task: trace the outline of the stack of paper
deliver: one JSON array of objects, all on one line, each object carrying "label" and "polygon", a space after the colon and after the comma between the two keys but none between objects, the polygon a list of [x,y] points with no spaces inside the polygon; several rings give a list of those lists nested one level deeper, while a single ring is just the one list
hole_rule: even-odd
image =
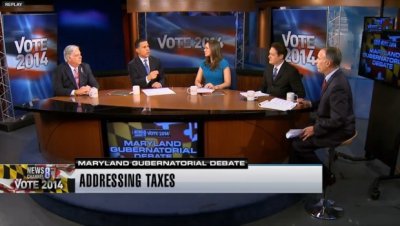
[{"label": "stack of paper", "polygon": [[[269,94],[264,93],[260,91],[256,91],[255,93],[255,97],[269,96]],[[240,92],[240,95],[244,97],[247,97],[247,92]]]},{"label": "stack of paper", "polygon": [[150,96],[162,95],[177,94],[174,91],[169,88],[156,88],[154,89],[144,89],[142,90],[145,95]]},{"label": "stack of paper", "polygon": [[272,109],[277,110],[285,111],[293,109],[296,105],[296,103],[282,99],[278,98],[273,98],[273,99],[269,101],[267,100],[260,103],[259,102],[259,107]]},{"label": "stack of paper", "polygon": [[214,89],[204,88],[198,88],[197,91],[197,93],[201,94],[204,93],[210,93],[214,92]]},{"label": "stack of paper", "polygon": [[286,137],[287,139],[296,137],[300,136],[303,133],[303,129],[291,129],[286,133]]}]

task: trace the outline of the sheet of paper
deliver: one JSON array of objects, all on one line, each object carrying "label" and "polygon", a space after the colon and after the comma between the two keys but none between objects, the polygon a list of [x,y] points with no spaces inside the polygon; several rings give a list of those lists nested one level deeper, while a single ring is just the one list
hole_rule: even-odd
[{"label": "sheet of paper", "polygon": [[155,88],[153,89],[142,89],[143,93],[145,93],[146,96],[153,96],[160,95],[164,95],[177,94],[174,91],[169,88]]},{"label": "sheet of paper", "polygon": [[[256,91],[255,93],[255,97],[269,96],[269,94],[264,93],[260,91]],[[243,96],[243,97],[247,97],[247,92],[242,92],[239,94]]]},{"label": "sheet of paper", "polygon": [[197,91],[197,93],[201,94],[204,93],[210,93],[214,92],[214,89],[204,88],[198,88]]},{"label": "sheet of paper", "polygon": [[286,133],[286,137],[287,139],[296,137],[300,136],[303,133],[303,129],[291,129]]},{"label": "sheet of paper", "polygon": [[272,109],[277,110],[285,111],[293,109],[296,105],[296,103],[282,99],[278,98],[273,98],[273,99],[269,101],[267,100],[260,103],[259,102],[259,107]]}]

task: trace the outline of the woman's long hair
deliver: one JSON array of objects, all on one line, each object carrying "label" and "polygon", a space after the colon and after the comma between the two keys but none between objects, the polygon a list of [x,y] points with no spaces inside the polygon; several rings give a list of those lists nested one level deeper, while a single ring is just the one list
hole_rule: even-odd
[{"label": "woman's long hair", "polygon": [[216,40],[210,40],[207,42],[209,45],[209,49],[210,47],[211,52],[210,56],[207,56],[205,62],[206,65],[210,67],[211,70],[215,70],[219,65],[219,63],[222,59],[221,51],[220,42]]}]

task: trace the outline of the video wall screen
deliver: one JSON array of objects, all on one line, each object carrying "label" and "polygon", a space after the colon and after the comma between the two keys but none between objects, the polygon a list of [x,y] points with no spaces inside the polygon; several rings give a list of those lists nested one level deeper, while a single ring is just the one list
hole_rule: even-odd
[{"label": "video wall screen", "polygon": [[394,28],[394,18],[388,17],[365,17],[364,20],[364,31],[372,31],[370,32],[376,31],[393,30]]},{"label": "video wall screen", "polygon": [[380,32],[364,32],[361,45],[360,58],[359,71],[359,75],[372,79],[380,81],[396,87],[400,87],[399,75],[400,65],[400,31],[382,31]]},{"label": "video wall screen", "polygon": [[182,13],[146,13],[146,29],[147,37],[150,43],[152,55],[160,59],[164,68],[198,68],[205,58],[204,53],[204,46],[206,42],[211,39],[219,40],[221,47],[221,51],[224,58],[228,61],[230,65],[234,65],[236,49],[236,15],[230,13],[224,14]]},{"label": "video wall screen", "polygon": [[105,129],[107,134],[106,151],[106,155],[113,158],[190,158],[203,157],[201,151],[201,146],[202,138],[198,122],[129,122],[107,121],[105,124]]}]

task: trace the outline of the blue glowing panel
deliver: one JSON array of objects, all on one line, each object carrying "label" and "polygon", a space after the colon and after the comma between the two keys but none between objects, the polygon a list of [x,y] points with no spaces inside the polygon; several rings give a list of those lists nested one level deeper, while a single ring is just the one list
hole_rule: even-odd
[{"label": "blue glowing panel", "polygon": [[72,1],[66,0],[56,0],[55,7],[58,17],[58,28],[59,34],[58,45],[60,49],[58,53],[58,59],[60,63],[64,61],[62,50],[68,45],[74,44],[80,47],[84,62],[89,63],[94,73],[99,72],[106,72],[123,70],[127,70],[123,33],[123,21],[121,5],[117,2],[89,0],[81,1],[77,4]]}]

